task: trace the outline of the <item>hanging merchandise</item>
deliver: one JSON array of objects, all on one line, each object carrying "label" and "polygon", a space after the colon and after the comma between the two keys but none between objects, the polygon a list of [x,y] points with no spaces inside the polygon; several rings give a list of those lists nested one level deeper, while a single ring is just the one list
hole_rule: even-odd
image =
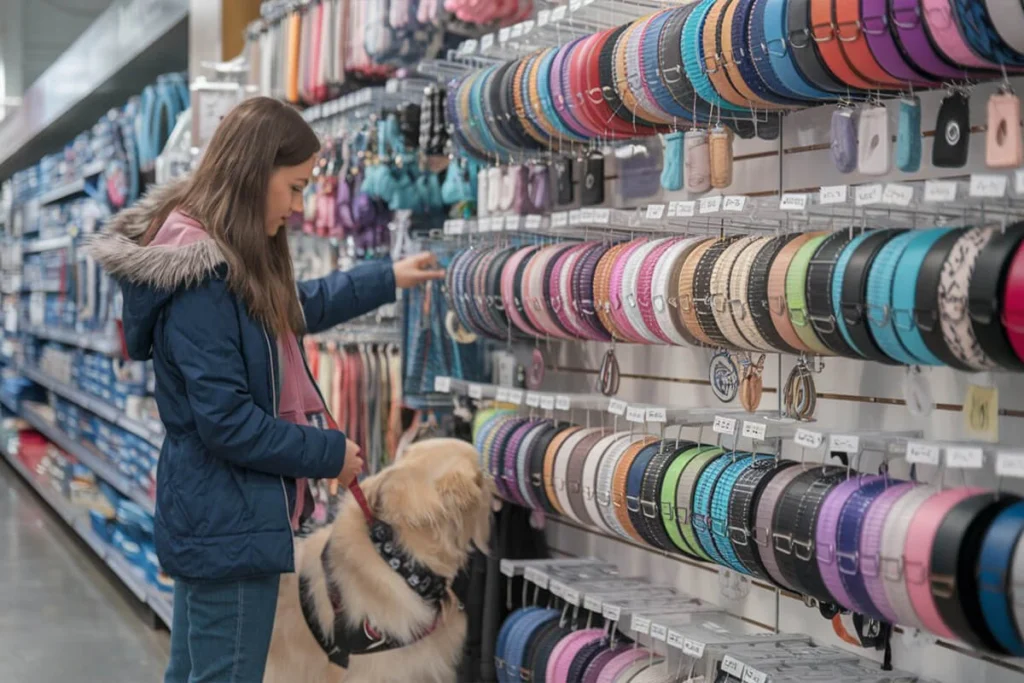
[{"label": "hanging merchandise", "polygon": [[858,141],[857,164],[857,171],[862,174],[870,176],[885,176],[891,171],[889,120],[888,110],[883,105],[862,110],[859,117],[857,137]]},{"label": "hanging merchandise", "polygon": [[903,97],[900,101],[896,151],[896,166],[903,173],[914,173],[919,170],[922,158],[921,113],[921,104],[920,99],[916,97],[909,98]]},{"label": "hanging merchandise", "polygon": [[663,141],[665,146],[664,159],[664,166],[660,180],[662,188],[667,191],[676,191],[683,188],[683,133],[676,131],[663,136]]},{"label": "hanging merchandise", "polygon": [[936,121],[932,161],[933,165],[940,168],[961,168],[967,164],[970,140],[969,99],[965,93],[957,91],[944,98],[941,104]]},{"label": "hanging merchandise", "polygon": [[837,170],[842,173],[852,173],[857,167],[858,139],[858,111],[848,108],[842,108],[832,113],[830,138],[832,160]]},{"label": "hanging merchandise", "polygon": [[1024,140],[1022,136],[1020,99],[1011,92],[1001,92],[991,96],[988,103],[988,119],[986,143],[986,165],[993,169],[1017,169],[1024,163]]}]

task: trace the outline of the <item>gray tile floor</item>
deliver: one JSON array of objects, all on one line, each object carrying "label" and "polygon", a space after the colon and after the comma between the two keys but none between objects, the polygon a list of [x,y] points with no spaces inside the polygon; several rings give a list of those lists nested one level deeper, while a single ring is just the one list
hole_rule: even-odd
[{"label": "gray tile floor", "polygon": [[9,466],[0,459],[0,683],[146,683],[161,680],[169,649],[168,632],[151,629],[139,604],[118,584],[118,580],[100,565],[82,543]]}]

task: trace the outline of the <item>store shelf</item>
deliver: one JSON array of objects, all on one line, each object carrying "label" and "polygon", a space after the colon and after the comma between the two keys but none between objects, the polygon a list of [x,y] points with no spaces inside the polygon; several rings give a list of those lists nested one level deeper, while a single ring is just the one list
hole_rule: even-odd
[{"label": "store shelf", "polygon": [[87,179],[98,175],[104,171],[104,165],[102,162],[94,162],[83,168],[83,177],[77,179],[61,186],[59,186],[45,193],[39,197],[39,204],[42,206],[60,201],[85,191]]},{"label": "store shelf", "polygon": [[43,238],[24,242],[22,248],[22,254],[37,253],[50,250],[61,249],[68,247],[72,244],[72,238],[68,235],[50,238]]},{"label": "store shelf", "polygon": [[21,417],[51,441],[76,458],[83,464],[95,472],[98,476],[124,495],[139,505],[150,514],[154,514],[155,510],[154,502],[132,482],[119,473],[116,468],[95,452],[91,447],[73,440],[58,427],[37,412],[30,402],[21,405]]},{"label": "store shelf", "polygon": [[74,506],[51,488],[43,483],[14,456],[4,451],[3,456],[6,460],[22,477],[93,551],[141,602],[150,606],[161,621],[169,628],[172,620],[172,605],[170,599],[148,583],[138,570],[132,567],[115,548],[106,543],[93,532],[86,511]]},{"label": "store shelf", "polygon": [[27,378],[71,402],[120,427],[158,447],[162,445],[163,436],[149,429],[146,425],[125,415],[119,408],[94,395],[59,381],[40,370],[26,365],[18,365],[15,370]]},{"label": "store shelf", "polygon": [[31,326],[25,330],[30,335],[112,356],[121,356],[121,343],[117,338],[103,335],[95,332],[77,332],[69,330],[36,326]]}]

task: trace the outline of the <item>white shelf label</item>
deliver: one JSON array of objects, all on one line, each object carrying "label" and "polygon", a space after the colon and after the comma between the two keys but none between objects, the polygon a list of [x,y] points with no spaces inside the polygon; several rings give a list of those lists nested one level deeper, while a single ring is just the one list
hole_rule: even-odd
[{"label": "white shelf label", "polygon": [[720,211],[722,207],[722,196],[717,195],[710,197],[706,197],[699,200],[699,213],[706,214],[716,213]]},{"label": "white shelf label", "polygon": [[555,398],[549,395],[545,395],[540,397],[540,407],[544,410],[554,410],[555,406]]},{"label": "white shelf label", "polygon": [[576,209],[569,211],[569,226],[577,226],[583,223],[582,217],[583,215],[581,209]]},{"label": "white shelf label", "polygon": [[510,389],[508,395],[508,401],[516,405],[522,405],[524,396],[522,391],[515,389]]},{"label": "white shelf label", "polygon": [[713,423],[713,429],[714,433],[728,435],[734,435],[736,431],[736,419],[723,416],[716,416]]},{"label": "white shelf label", "polygon": [[537,215],[528,215],[525,220],[525,229],[533,231],[538,230],[541,226],[541,216]]},{"label": "white shelf label", "polygon": [[437,393],[449,393],[451,390],[451,378],[446,376],[436,376],[434,383],[434,391]]},{"label": "white shelf label", "polygon": [[518,231],[520,218],[519,216],[507,216],[504,222],[504,226],[506,231]]},{"label": "white shelf label", "polygon": [[645,217],[648,220],[658,220],[662,218],[666,208],[664,204],[651,204],[647,206]]},{"label": "white shelf label", "polygon": [[627,408],[626,415],[627,420],[632,423],[639,423],[641,424],[645,422],[646,413],[644,408],[635,406],[631,406]]},{"label": "white shelf label", "polygon": [[1015,173],[1015,193],[1019,196],[1024,196],[1024,170],[1016,170]]},{"label": "white shelf label", "polygon": [[741,195],[732,195],[723,197],[722,210],[728,212],[741,212],[744,210],[746,203],[746,197]]},{"label": "white shelf label", "polygon": [[667,217],[672,218],[677,217],[678,213],[678,202],[674,201],[667,204]]},{"label": "white shelf label", "polygon": [[970,189],[969,193],[972,198],[1002,198],[1006,196],[1008,181],[1007,175],[989,174],[972,174],[970,182]]},{"label": "white shelf label", "polygon": [[476,53],[478,45],[477,41],[473,39],[468,39],[470,40],[466,40],[459,46],[458,53],[464,55],[468,55]]},{"label": "white shelf label", "polygon": [[464,234],[466,222],[464,219],[452,219],[445,222],[445,234],[458,235]]},{"label": "white shelf label", "polygon": [[565,5],[561,5],[555,8],[551,13],[551,21],[558,22],[564,20],[567,14],[567,9],[568,9]]},{"label": "white shelf label", "polygon": [[610,223],[610,209],[606,208],[591,209],[590,223],[597,225],[606,225]]},{"label": "white shelf label", "polygon": [[779,208],[783,211],[805,211],[808,201],[808,194],[799,194],[787,193],[782,195]]},{"label": "white shelf label", "polygon": [[912,464],[921,464],[937,466],[940,461],[940,447],[929,444],[918,442],[908,442],[906,450],[906,458],[908,462]]},{"label": "white shelf label", "polygon": [[859,437],[853,435],[831,434],[829,441],[829,452],[838,452],[850,454],[854,454],[858,453],[860,449],[859,444]]},{"label": "white shelf label", "polygon": [[650,629],[650,636],[654,639],[663,642],[667,641],[667,626],[652,623]]},{"label": "white shelf label", "polygon": [[542,589],[547,589],[549,586],[549,577],[542,571],[533,567],[527,567],[524,572],[524,576],[525,580],[538,586]]},{"label": "white shelf label", "polygon": [[925,182],[924,195],[924,201],[927,203],[942,203],[955,201],[957,197],[957,185],[956,181],[929,180]]},{"label": "white shelf label", "polygon": [[758,670],[748,667],[746,667],[743,674],[742,683],[767,683],[768,677],[766,674]]},{"label": "white shelf label", "polygon": [[823,436],[820,432],[816,432],[808,429],[801,428],[796,431],[794,438],[794,443],[803,448],[815,449],[820,447],[823,442]]},{"label": "white shelf label", "polygon": [[666,416],[666,409],[662,407],[650,407],[652,408],[647,408],[645,417],[647,423],[664,423],[667,421]]},{"label": "white shelf label", "polygon": [[914,188],[910,185],[890,183],[885,186],[883,193],[882,202],[888,205],[905,207],[910,205],[913,200],[914,194]]},{"label": "white shelf label", "polygon": [[496,37],[494,33],[490,33],[483,36],[480,41],[481,51],[485,52],[492,48],[495,42]]},{"label": "white shelf label", "polygon": [[569,8],[570,6],[570,11],[575,12],[579,10],[583,5],[583,0],[570,0]]},{"label": "white shelf label", "polygon": [[706,647],[705,643],[694,640],[693,639],[685,638],[682,647],[683,653],[688,656],[695,659],[699,659],[703,657]]},{"label": "white shelf label", "polygon": [[848,199],[848,185],[839,185],[835,186],[824,186],[819,189],[819,203],[823,205],[845,204]]},{"label": "white shelf label", "polygon": [[870,185],[859,186],[855,188],[855,206],[860,207],[876,204],[882,201],[884,190],[882,184],[872,184]]},{"label": "white shelf label", "polygon": [[517,23],[511,27],[511,39],[518,39],[523,36],[525,27],[523,23]]},{"label": "white shelf label", "polygon": [[685,638],[679,632],[670,630],[667,635],[666,643],[671,647],[682,650],[685,646]]},{"label": "white shelf label", "polygon": [[512,562],[506,559],[501,559],[499,567],[502,574],[510,578],[513,578],[515,574],[514,567]]},{"label": "white shelf label", "polygon": [[561,598],[567,586],[561,582],[554,580],[550,581],[549,589],[552,594]]},{"label": "white shelf label", "polygon": [[1024,478],[1024,452],[999,452],[996,457],[996,474],[1001,477]]},{"label": "white shelf label", "polygon": [[730,655],[725,655],[722,661],[721,668],[724,672],[734,676],[741,680],[745,669],[744,665],[736,659]]},{"label": "white shelf label", "polygon": [[585,596],[583,603],[583,607],[588,611],[599,613],[602,611],[602,601],[592,596]]},{"label": "white shelf label", "polygon": [[757,422],[745,421],[743,422],[742,435],[743,437],[750,438],[757,441],[764,441],[766,434],[766,424]]},{"label": "white shelf label", "polygon": [[505,43],[509,40],[511,33],[511,27],[504,27],[499,30],[498,35],[498,41],[501,43]]},{"label": "white shelf label", "polygon": [[540,395],[536,393],[532,392],[527,392],[526,395],[525,402],[528,407],[536,408],[540,406]]},{"label": "white shelf label", "polygon": [[556,228],[561,227],[566,227],[568,224],[568,213],[563,211],[559,212],[555,212],[551,214],[551,225]]},{"label": "white shelf label", "polygon": [[562,592],[561,597],[568,603],[578,607],[580,603],[580,594],[578,590],[565,586]]},{"label": "white shelf label", "polygon": [[569,396],[563,395],[558,395],[555,399],[555,408],[560,411],[566,411],[570,410],[571,406],[571,400]]},{"label": "white shelf label", "polygon": [[646,635],[649,633],[650,625],[650,619],[637,615],[633,615],[631,621],[631,626],[630,630],[639,634]]},{"label": "white shelf label", "polygon": [[617,399],[609,399],[608,410],[609,413],[617,416],[621,416],[625,415],[628,405],[624,402]]},{"label": "white shelf label", "polygon": [[696,201],[688,200],[690,201],[681,201],[675,202],[676,206],[676,215],[679,217],[692,217],[696,215]]},{"label": "white shelf label", "polygon": [[503,387],[496,390],[496,401],[501,402],[507,403],[509,399],[509,390]]},{"label": "white shelf label", "polygon": [[537,26],[542,27],[546,25],[550,22],[551,16],[551,10],[545,9],[539,11],[537,15]]},{"label": "white shelf label", "polygon": [[589,224],[593,222],[594,211],[590,208],[580,208],[579,211],[579,220],[581,224]]},{"label": "white shelf label", "polygon": [[473,399],[482,399],[483,395],[483,386],[476,384],[470,384],[468,387],[468,396]]},{"label": "white shelf label", "polygon": [[605,604],[602,609],[602,616],[610,621],[617,622],[621,616],[621,608],[615,605]]},{"label": "white shelf label", "polygon": [[946,449],[946,463],[949,468],[962,469],[981,469],[984,465],[984,454],[982,448],[972,447],[951,447]]}]

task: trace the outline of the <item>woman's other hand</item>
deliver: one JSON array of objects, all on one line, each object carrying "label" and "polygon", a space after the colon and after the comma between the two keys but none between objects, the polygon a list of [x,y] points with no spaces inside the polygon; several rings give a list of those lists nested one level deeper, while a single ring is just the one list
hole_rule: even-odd
[{"label": "woman's other hand", "polygon": [[445,275],[444,270],[440,269],[435,254],[428,252],[422,252],[396,261],[393,266],[393,270],[396,286],[401,289],[408,289],[430,281],[443,279]]}]

